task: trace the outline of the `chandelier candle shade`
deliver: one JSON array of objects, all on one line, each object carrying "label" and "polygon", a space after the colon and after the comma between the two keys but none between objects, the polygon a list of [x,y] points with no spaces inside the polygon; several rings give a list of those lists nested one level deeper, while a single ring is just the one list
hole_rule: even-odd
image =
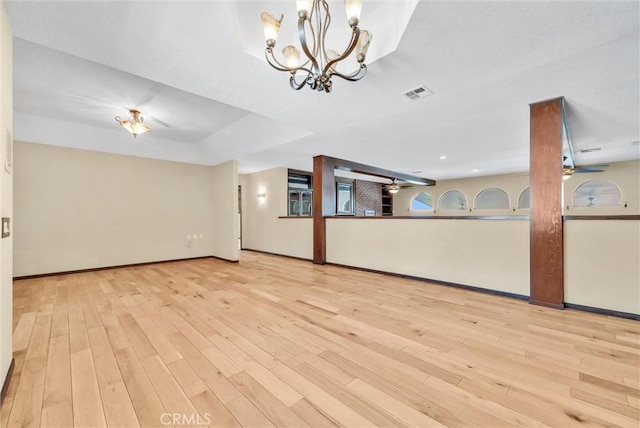
[{"label": "chandelier candle shade", "polygon": [[[362,0],[344,0],[348,24],[352,30],[351,39],[346,49],[342,54],[330,49],[326,49],[325,42],[328,29],[331,22],[331,17],[327,0],[308,0],[306,1],[296,1],[298,13],[298,32],[302,51],[305,57],[303,64],[300,59],[300,51],[295,46],[289,45],[283,48],[284,63],[277,60],[274,52],[283,18],[283,14],[279,19],[270,13],[264,11],[261,15],[267,47],[265,53],[268,63],[277,70],[291,73],[290,86],[297,91],[307,85],[312,89],[322,92],[330,92],[332,88],[332,77],[337,76],[348,81],[358,81],[366,75],[367,67],[364,63],[372,37],[371,33],[358,27],[362,5]],[[359,68],[350,74],[344,74],[337,71],[336,66],[339,62],[349,57],[355,51]],[[303,77],[300,81],[296,77]]]},{"label": "chandelier candle shade", "polygon": [[148,126],[143,124],[144,119],[141,115],[140,111],[132,109],[133,110],[129,110],[130,116],[128,120],[123,120],[118,116],[115,117],[116,121],[120,123],[122,127],[132,134],[135,138],[139,135],[150,131],[152,129]]}]

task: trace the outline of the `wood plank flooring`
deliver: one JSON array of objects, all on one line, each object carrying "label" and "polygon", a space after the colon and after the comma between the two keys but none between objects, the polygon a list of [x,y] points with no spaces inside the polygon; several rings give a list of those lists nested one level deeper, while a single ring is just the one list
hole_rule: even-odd
[{"label": "wood plank flooring", "polygon": [[14,353],[16,365],[0,415],[0,427],[32,426],[85,427],[109,426],[332,427],[403,427],[609,426],[638,427],[640,422],[640,322],[568,310],[558,311],[529,305],[525,302],[365,272],[254,253],[243,253],[241,264],[204,259],[14,281]]}]

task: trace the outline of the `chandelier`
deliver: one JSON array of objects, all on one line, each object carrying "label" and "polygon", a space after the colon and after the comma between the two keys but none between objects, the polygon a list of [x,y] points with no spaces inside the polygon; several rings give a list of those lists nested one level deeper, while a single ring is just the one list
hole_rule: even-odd
[{"label": "chandelier", "polygon": [[[283,48],[282,53],[285,59],[286,65],[277,60],[273,51],[278,37],[283,15],[278,19],[270,13],[264,11],[261,15],[267,45],[265,55],[268,62],[275,69],[291,73],[290,85],[293,89],[299,90],[307,84],[312,89],[322,92],[330,92],[332,87],[332,77],[336,76],[349,81],[358,81],[366,75],[367,68],[364,62],[372,36],[370,32],[358,28],[359,19],[362,6],[362,0],[344,0],[349,25],[352,30],[351,39],[345,51],[341,54],[334,50],[327,49],[325,45],[326,37],[331,20],[328,4],[326,0],[296,1],[298,13],[298,32],[302,51],[306,58],[304,62],[300,62],[300,51],[294,46],[290,45]],[[351,55],[356,50],[356,59],[359,65],[358,69],[350,74],[343,74],[336,70],[337,64]],[[296,79],[301,76],[301,80]]]},{"label": "chandelier", "polygon": [[120,125],[134,136],[134,139],[138,135],[148,132],[152,129],[148,126],[143,124],[144,119],[141,115],[140,111],[131,108],[130,112],[130,116],[128,120],[123,120],[118,116],[115,117],[115,120],[120,123]]}]

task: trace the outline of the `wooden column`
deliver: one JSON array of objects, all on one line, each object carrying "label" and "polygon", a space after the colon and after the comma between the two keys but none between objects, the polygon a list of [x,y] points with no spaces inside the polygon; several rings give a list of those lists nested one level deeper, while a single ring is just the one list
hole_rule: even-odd
[{"label": "wooden column", "polygon": [[558,98],[530,104],[530,189],[531,199],[530,222],[530,303],[559,309],[564,307],[563,256],[562,192],[563,120],[563,98]]},{"label": "wooden column", "polygon": [[333,157],[321,155],[314,157],[313,176],[313,262],[317,264],[326,264],[326,217],[336,215],[336,194],[335,169],[391,179],[396,179],[403,182],[427,186],[437,184],[434,180],[424,178],[388,170]]},{"label": "wooden column", "polygon": [[313,263],[318,264],[326,264],[326,221],[325,216],[335,216],[335,210],[336,191],[335,186],[335,165],[332,158],[324,156],[315,156],[313,167]]}]

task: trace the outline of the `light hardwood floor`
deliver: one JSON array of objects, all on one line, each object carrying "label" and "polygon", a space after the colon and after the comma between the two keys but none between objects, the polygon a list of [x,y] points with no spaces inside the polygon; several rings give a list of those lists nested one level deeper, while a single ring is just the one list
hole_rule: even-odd
[{"label": "light hardwood floor", "polygon": [[14,352],[16,367],[1,413],[0,426],[160,426],[177,414],[176,426],[206,424],[229,427],[425,426],[615,426],[638,427],[640,398],[639,360],[640,330],[638,322],[567,310],[559,311],[532,306],[525,302],[387,276],[254,253],[243,253],[240,265],[205,259],[16,281],[14,285]]}]

